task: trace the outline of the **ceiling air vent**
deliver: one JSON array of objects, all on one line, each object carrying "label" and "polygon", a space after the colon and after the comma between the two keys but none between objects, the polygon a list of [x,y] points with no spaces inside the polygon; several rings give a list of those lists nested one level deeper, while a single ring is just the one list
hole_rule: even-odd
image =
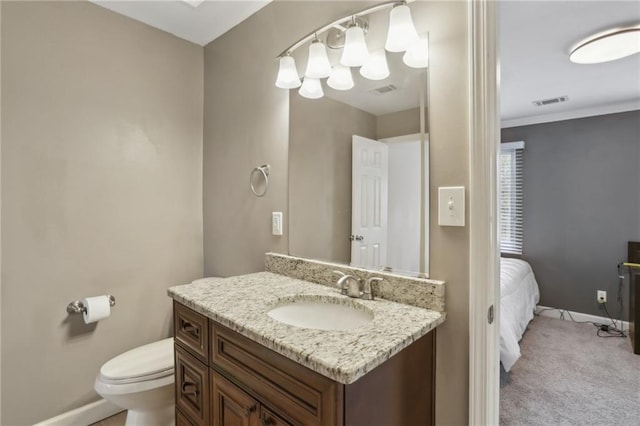
[{"label": "ceiling air vent", "polygon": [[375,95],[381,95],[397,90],[397,87],[392,84],[391,84],[367,90],[371,93]]},{"label": "ceiling air vent", "polygon": [[564,95],[566,96],[561,96],[559,97],[540,100],[533,101],[532,103],[537,106],[545,106],[559,103],[566,102],[569,100],[568,96]]}]

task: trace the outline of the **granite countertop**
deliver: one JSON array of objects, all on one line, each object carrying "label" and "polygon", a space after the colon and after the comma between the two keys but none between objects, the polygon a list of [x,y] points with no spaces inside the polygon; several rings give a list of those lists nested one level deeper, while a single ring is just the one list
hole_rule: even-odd
[{"label": "granite countertop", "polygon": [[[268,272],[252,274],[173,287],[168,289],[169,296],[188,307],[308,368],[343,384],[352,383],[446,320],[444,313],[397,303],[378,298],[372,301],[351,298],[341,295],[337,289]],[[279,304],[299,297],[307,300],[340,299],[336,301],[374,313],[374,318],[369,324],[347,331],[331,331],[302,328],[285,324],[269,317],[267,312]]]}]

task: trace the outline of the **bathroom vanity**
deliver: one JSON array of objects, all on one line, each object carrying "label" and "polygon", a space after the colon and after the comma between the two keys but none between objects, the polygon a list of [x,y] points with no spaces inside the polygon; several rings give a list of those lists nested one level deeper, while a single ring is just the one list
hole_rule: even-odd
[{"label": "bathroom vanity", "polygon": [[[369,301],[344,297],[334,288],[268,272],[263,272],[170,288],[168,293],[174,300],[176,422],[181,425],[367,425],[434,424],[435,327],[444,321],[445,313],[379,299]],[[268,313],[276,307],[305,302],[343,305],[362,310],[371,316],[368,323],[348,330],[322,330],[293,326],[272,318]]]}]

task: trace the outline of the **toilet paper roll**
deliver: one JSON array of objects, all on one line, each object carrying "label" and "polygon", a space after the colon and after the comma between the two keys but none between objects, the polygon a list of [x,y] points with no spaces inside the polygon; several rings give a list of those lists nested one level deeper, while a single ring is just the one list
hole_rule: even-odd
[{"label": "toilet paper roll", "polygon": [[86,298],[82,301],[84,305],[85,309],[83,313],[84,322],[87,324],[96,322],[109,317],[111,309],[108,296],[104,295],[99,296]]}]

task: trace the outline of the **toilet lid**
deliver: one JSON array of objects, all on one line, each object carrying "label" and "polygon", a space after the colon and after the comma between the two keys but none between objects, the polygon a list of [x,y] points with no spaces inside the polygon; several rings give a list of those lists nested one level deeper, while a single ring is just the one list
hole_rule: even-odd
[{"label": "toilet lid", "polygon": [[132,380],[137,381],[148,380],[172,374],[174,365],[173,346],[173,338],[170,338],[159,341],[135,348],[115,357],[104,364],[100,370],[101,378],[108,382],[117,381],[124,381],[129,382]]}]

